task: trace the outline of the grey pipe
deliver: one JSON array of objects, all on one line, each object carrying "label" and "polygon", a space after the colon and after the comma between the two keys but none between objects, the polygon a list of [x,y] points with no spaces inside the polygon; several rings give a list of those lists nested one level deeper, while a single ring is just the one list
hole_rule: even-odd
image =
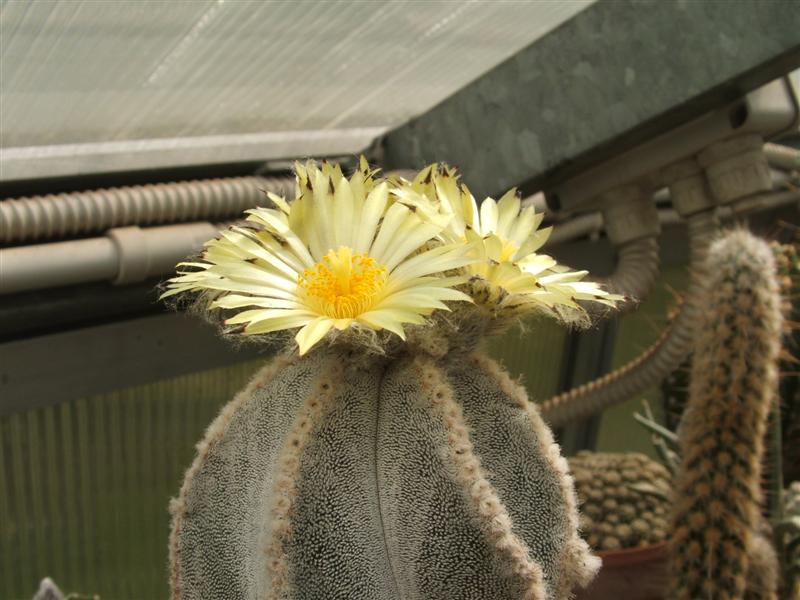
[{"label": "grey pipe", "polygon": [[588,416],[643,392],[660,381],[668,374],[676,369],[691,350],[693,338],[702,309],[700,294],[704,277],[703,265],[711,241],[717,231],[717,221],[713,211],[704,211],[691,216],[688,221],[691,256],[690,260],[691,282],[681,310],[671,325],[659,340],[634,360],[620,368],[598,379],[548,399],[541,404],[541,415],[553,427]]},{"label": "grey pipe", "polygon": [[176,263],[201,248],[205,241],[217,235],[219,228],[209,223],[190,223],[148,228],[130,227],[111,229],[105,237],[24,246],[0,249],[0,295],[90,282],[109,281],[120,285],[143,281],[147,278],[173,272]]},{"label": "grey pipe", "polygon": [[0,202],[0,244],[59,238],[102,232],[110,228],[132,225],[149,225],[204,220],[213,221],[238,216],[241,212],[264,202],[264,189],[281,195],[294,193],[294,179],[287,177],[239,177],[113,188],[5,200]]},{"label": "grey pipe", "polygon": [[555,226],[544,247],[559,245],[587,235],[597,234],[603,230],[603,218],[600,212],[594,212],[592,213],[577,215],[567,220],[555,223]]},{"label": "grey pipe", "polygon": [[774,167],[785,170],[796,170],[800,169],[800,150],[784,145],[772,143],[765,143],[764,150],[768,163]]},{"label": "grey pipe", "polygon": [[[599,234],[604,230],[603,219],[600,212],[577,216],[567,221],[556,223],[554,231],[548,239],[545,247],[555,246],[561,244],[567,243],[586,236],[592,237]],[[681,223],[681,218],[674,209],[658,209],[658,216],[661,226],[672,226]]]},{"label": "grey pipe", "polygon": [[0,295],[24,291],[114,279],[118,271],[117,256],[113,243],[108,237],[83,240],[25,246],[14,248],[0,249]]}]

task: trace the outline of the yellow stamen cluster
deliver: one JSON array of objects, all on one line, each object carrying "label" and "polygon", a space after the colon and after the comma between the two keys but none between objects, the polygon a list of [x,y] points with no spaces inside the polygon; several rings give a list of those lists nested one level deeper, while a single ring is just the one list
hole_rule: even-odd
[{"label": "yellow stamen cluster", "polygon": [[314,267],[305,269],[298,278],[298,282],[309,302],[314,304],[320,313],[335,319],[354,318],[370,310],[387,279],[387,269],[365,253],[353,253],[351,248],[342,246],[324,256]]}]

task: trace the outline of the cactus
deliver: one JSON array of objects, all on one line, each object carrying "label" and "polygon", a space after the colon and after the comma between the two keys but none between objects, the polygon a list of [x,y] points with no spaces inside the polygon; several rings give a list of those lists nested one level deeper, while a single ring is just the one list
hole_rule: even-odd
[{"label": "cactus", "polygon": [[[781,307],[784,319],[780,371],[783,374],[780,379],[780,423],[781,437],[787,440],[800,439],[800,380],[797,376],[797,365],[800,360],[800,328],[797,323],[800,318],[800,308],[797,303],[800,296],[800,258],[798,251],[797,241],[783,244],[772,240],[769,245],[775,258],[780,293],[782,298]],[[662,396],[664,405],[665,425],[668,429],[676,429],[687,402],[690,361],[688,358],[676,371],[669,375],[662,384]],[[781,461],[783,468],[783,479],[789,482],[800,478],[800,444],[783,444]],[[769,460],[767,466],[773,466],[773,460]]]},{"label": "cactus", "polygon": [[260,336],[294,329],[296,343],[255,377],[210,426],[171,509],[170,565],[173,600],[358,598],[367,599],[479,598],[545,600],[570,597],[573,586],[587,584],[600,565],[578,534],[577,506],[567,462],[523,389],[477,348],[483,335],[532,310],[580,324],[587,314],[577,301],[592,301],[611,307],[621,299],[537,252],[549,230],[536,231],[541,219],[512,192],[479,205],[450,168],[432,165],[409,181],[392,177],[381,181],[364,161],[349,180],[334,165],[297,165],[297,196],[292,203],[271,195],[275,208],[254,208],[245,222],[207,243],[202,258],[181,264],[163,297],[199,293],[196,306],[221,318],[226,334]]},{"label": "cactus", "polygon": [[800,481],[793,481],[784,492],[783,497],[784,503],[783,520],[775,525],[776,537],[778,541],[777,545],[779,549],[782,574],[782,582],[786,597],[792,600],[800,599]]},{"label": "cactus", "polygon": [[581,529],[591,547],[597,550],[611,550],[641,546],[662,542],[666,539],[669,508],[668,496],[671,484],[671,476],[664,466],[640,453],[611,454],[583,451],[569,459],[581,508]]},{"label": "cactus", "polygon": [[[767,244],[745,231],[733,231],[712,244],[707,264],[705,324],[698,332],[692,365],[689,401],[679,429],[681,464],[676,480],[672,519],[671,562],[673,573],[673,597],[688,600],[699,598],[744,598],[748,579],[764,581],[762,566],[750,559],[757,551],[761,496],[760,483],[764,435],[771,403],[776,393],[778,355],[780,350],[781,322],[780,301],[773,256]],[[757,597],[775,598],[774,586],[764,584]]]},{"label": "cactus", "polygon": [[420,352],[390,361],[354,361],[346,355],[322,348],[303,358],[280,356],[223,410],[209,429],[177,499],[172,503],[173,525],[170,544],[172,596],[177,599],[222,598],[566,598],[575,584],[586,584],[600,564],[577,534],[577,511],[567,464],[523,389],[484,355],[434,357]]},{"label": "cactus", "polygon": [[[780,387],[781,406],[779,411],[781,418],[781,438],[787,441],[800,439],[800,380],[797,376],[797,365],[800,360],[800,328],[797,323],[800,319],[800,258],[797,242],[782,244],[772,241],[771,246],[775,255],[781,293],[783,301],[782,308],[784,319],[783,352],[780,372],[787,374],[781,378]],[[788,481],[800,480],[800,444],[784,443],[782,447],[781,463],[783,468],[783,480]]]},{"label": "cactus", "polygon": [[33,598],[33,600],[64,600],[64,595],[55,583],[48,576],[40,582],[39,588]]}]

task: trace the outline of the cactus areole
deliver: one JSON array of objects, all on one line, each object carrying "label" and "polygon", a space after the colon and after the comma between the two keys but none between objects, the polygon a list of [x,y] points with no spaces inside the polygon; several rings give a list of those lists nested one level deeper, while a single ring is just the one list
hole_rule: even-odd
[{"label": "cactus areole", "polygon": [[348,180],[334,165],[298,164],[295,200],[271,197],[274,208],[254,208],[247,220],[208,243],[201,258],[182,264],[163,295],[192,296],[198,309],[222,322],[226,334],[260,337],[293,330],[295,339],[226,406],[207,431],[171,509],[170,564],[172,598],[185,600],[230,599],[568,599],[575,586],[588,584],[600,565],[579,535],[576,500],[566,460],[522,388],[480,350],[482,337],[526,312],[537,311],[575,322],[586,317],[577,299],[613,306],[619,299],[537,251],[550,231],[537,229],[542,216],[521,207],[515,192],[479,205],[450,168],[432,164],[412,180],[381,178],[364,163]]}]

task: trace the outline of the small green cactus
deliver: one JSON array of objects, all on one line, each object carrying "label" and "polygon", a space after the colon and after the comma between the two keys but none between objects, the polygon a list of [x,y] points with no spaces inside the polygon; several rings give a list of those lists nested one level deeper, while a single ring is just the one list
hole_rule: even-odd
[{"label": "small green cactus", "polygon": [[644,546],[661,542],[666,539],[669,508],[668,496],[672,479],[666,468],[659,463],[640,453],[611,454],[583,451],[569,459],[581,508],[581,529],[591,547],[597,550],[611,550]]},{"label": "small green cactus", "polygon": [[761,490],[760,484],[764,437],[771,403],[776,393],[778,356],[780,351],[782,318],[774,260],[769,245],[745,231],[733,231],[712,244],[707,265],[705,324],[699,330],[692,364],[689,401],[679,429],[681,464],[675,484],[676,490],[672,516],[671,563],[673,574],[673,597],[684,600],[703,598],[745,599],[747,580],[760,581],[757,598],[775,598],[774,583],[763,582],[765,569],[753,560],[759,540]]}]

